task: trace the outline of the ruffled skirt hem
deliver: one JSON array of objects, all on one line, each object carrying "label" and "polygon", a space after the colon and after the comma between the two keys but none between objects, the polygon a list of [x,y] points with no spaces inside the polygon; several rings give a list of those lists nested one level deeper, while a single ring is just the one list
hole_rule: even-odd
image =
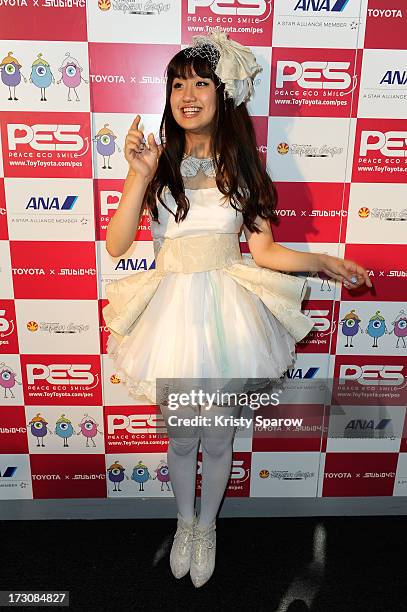
[{"label": "ruffled skirt hem", "polygon": [[225,389],[247,393],[263,390],[282,377],[296,360],[296,342],[304,337],[313,326],[313,322],[301,312],[300,308],[307,281],[259,267],[248,261],[223,268],[199,272],[162,274],[156,270],[138,273],[115,282],[107,287],[109,303],[102,311],[111,334],[107,342],[107,354],[114,362],[117,375],[127,388],[130,396],[138,402],[146,398],[154,404],[160,403],[157,397],[157,378],[175,382],[164,387],[173,391],[197,388],[209,392],[219,389],[216,381],[235,381]]},{"label": "ruffled skirt hem", "polygon": [[[115,370],[115,376],[119,378],[120,382],[124,384],[130,397],[140,404],[144,404],[146,400],[155,405],[159,405],[165,399],[161,398],[157,398],[157,383],[156,378],[146,379],[136,379],[127,371],[123,365],[123,357],[124,353],[123,340],[120,344],[113,335],[109,335],[107,342],[107,355],[110,361],[113,362]],[[255,393],[269,392],[277,380],[281,379],[287,371],[294,365],[297,356],[295,344],[293,339],[291,348],[287,351],[285,364],[280,366],[276,371],[275,376],[271,377],[241,379],[242,381],[239,391],[248,395]],[[180,387],[179,383],[170,384],[166,378],[166,392],[171,386],[173,391]],[[199,377],[197,380],[203,380]],[[223,378],[219,380],[226,381]],[[189,389],[192,386],[187,385]],[[212,381],[216,381],[215,377]]]}]

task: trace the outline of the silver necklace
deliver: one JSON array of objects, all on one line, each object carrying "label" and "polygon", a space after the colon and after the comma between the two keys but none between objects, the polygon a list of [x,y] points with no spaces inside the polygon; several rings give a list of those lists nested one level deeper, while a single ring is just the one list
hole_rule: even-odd
[{"label": "silver necklace", "polygon": [[212,178],[216,178],[216,174],[214,162],[214,157],[206,158],[197,158],[187,154],[184,154],[181,163],[180,167],[181,175],[188,178],[193,177],[201,170],[207,177]]}]

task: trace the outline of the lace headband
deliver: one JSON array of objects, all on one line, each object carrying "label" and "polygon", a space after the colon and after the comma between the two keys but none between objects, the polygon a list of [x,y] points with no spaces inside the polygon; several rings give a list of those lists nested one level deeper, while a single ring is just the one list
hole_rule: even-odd
[{"label": "lace headband", "polygon": [[208,59],[214,72],[225,85],[225,98],[233,98],[235,107],[244,102],[249,101],[254,92],[253,80],[256,75],[264,69],[257,63],[255,57],[249,48],[228,38],[227,34],[218,27],[212,30],[208,36],[199,35],[193,36],[193,43],[191,47],[185,49],[184,53],[188,58],[198,56]]}]

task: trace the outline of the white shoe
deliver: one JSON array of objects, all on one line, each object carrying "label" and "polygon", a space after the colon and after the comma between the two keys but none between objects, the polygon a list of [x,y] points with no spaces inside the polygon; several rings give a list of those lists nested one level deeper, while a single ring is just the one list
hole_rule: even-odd
[{"label": "white shoe", "polygon": [[190,573],[191,579],[195,587],[200,587],[208,581],[212,575],[215,567],[216,547],[216,523],[215,521],[208,527],[201,529],[196,526],[194,531]]},{"label": "white shoe", "polygon": [[186,575],[190,569],[194,529],[197,518],[195,513],[193,523],[187,523],[178,512],[177,517],[178,520],[176,533],[175,533],[170,555],[170,564],[171,570],[174,576],[179,579]]}]

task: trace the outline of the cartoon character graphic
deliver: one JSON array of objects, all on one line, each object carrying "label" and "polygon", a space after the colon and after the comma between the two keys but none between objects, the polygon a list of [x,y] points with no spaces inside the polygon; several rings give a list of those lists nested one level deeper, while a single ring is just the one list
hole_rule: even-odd
[{"label": "cartoon character graphic", "polygon": [[66,56],[64,60],[58,70],[62,73],[61,79],[56,83],[58,84],[62,82],[68,89],[68,101],[71,101],[70,95],[73,88],[76,96],[76,101],[80,101],[76,88],[80,85],[81,81],[87,84],[89,81],[83,78],[81,74],[83,70],[78,61],[74,58],[73,58],[68,51],[65,55]]},{"label": "cartoon character graphic", "polygon": [[110,482],[114,483],[114,487],[113,491],[121,491],[120,484],[125,478],[129,481],[129,477],[125,473],[125,468],[116,460],[108,469],[107,471]]},{"label": "cartoon character graphic", "polygon": [[141,460],[137,464],[133,469],[131,479],[138,483],[139,483],[139,491],[144,491],[144,483],[149,480],[153,480],[146,465],[143,464]]},{"label": "cartoon character graphic", "polygon": [[[1,82],[9,88],[9,95],[8,100],[19,100],[16,96],[16,87],[21,83],[22,74],[20,70],[22,66],[19,62],[13,55],[13,51],[9,51],[7,56],[3,58],[3,59],[0,65]],[[26,82],[26,78],[23,75],[24,82]]]},{"label": "cartoon character graphic", "polygon": [[86,413],[82,420],[78,425],[80,429],[77,433],[77,435],[83,435],[86,439],[86,447],[89,447],[89,439],[95,448],[96,446],[94,439],[98,433],[100,434],[104,433],[98,429],[98,423],[91,417]]},{"label": "cartoon character graphic", "polygon": [[330,281],[332,281],[331,277],[330,277],[322,271],[318,271],[316,275],[322,282],[320,287],[320,291],[324,291],[325,289],[325,284],[328,292],[332,291]]},{"label": "cartoon character graphic", "polygon": [[[342,332],[346,339],[346,343],[345,347],[353,347],[352,341],[354,336],[356,336],[359,332],[364,333],[360,326],[361,320],[356,313],[354,308],[349,313],[347,313],[339,323],[342,327]],[[348,343],[350,337],[350,346]]]},{"label": "cartoon character graphic", "polygon": [[[333,291],[332,290],[330,282],[333,279],[330,277],[325,273],[321,270],[317,272],[310,271],[307,273],[307,277],[311,277],[317,279],[315,280],[319,279],[322,282],[320,286],[320,291],[325,291],[325,284],[326,286],[326,290],[329,292]],[[328,254],[325,250],[322,254]]]},{"label": "cartoon character graphic", "polygon": [[385,334],[389,334],[386,326],[384,317],[381,315],[379,309],[370,319],[368,325],[366,329],[366,333],[374,339],[372,347],[378,347],[377,340]]},{"label": "cartoon character graphic", "polygon": [[162,460],[161,460],[158,466],[154,471],[155,471],[156,475],[154,478],[161,482],[161,489],[159,490],[163,491],[163,487],[165,482],[168,492],[169,491],[171,490],[169,484],[170,478],[168,466],[166,461]]},{"label": "cartoon character graphic", "polygon": [[0,362],[0,387],[3,387],[4,391],[4,398],[7,398],[7,394],[10,394],[11,398],[15,398],[12,388],[17,384],[23,384],[16,379],[16,374],[11,367],[7,366],[5,362]]},{"label": "cartoon character graphic", "polygon": [[103,164],[102,168],[106,170],[106,157],[107,159],[107,168],[111,169],[113,168],[109,165],[110,157],[115,153],[116,147],[119,152],[121,152],[120,146],[116,145],[115,140],[117,137],[108,127],[109,124],[105,124],[103,128],[102,127],[93,139],[96,144],[96,149],[99,154],[103,157]]},{"label": "cartoon character graphic", "polygon": [[401,348],[406,348],[407,325],[407,316],[404,310],[401,310],[399,314],[396,318],[391,324],[393,328],[389,333],[393,333],[397,338],[396,348],[398,348],[400,339],[401,339],[403,344]]},{"label": "cartoon character graphic", "polygon": [[74,433],[74,429],[71,421],[63,414],[62,414],[57,421],[54,433],[58,436],[63,439],[63,448],[68,447],[68,440]]},{"label": "cartoon character graphic", "polygon": [[49,432],[52,436],[52,431],[47,428],[48,423],[40,414],[42,413],[37,413],[32,419],[29,423],[31,431],[31,434],[37,438],[37,447],[45,447],[44,442],[44,438]]},{"label": "cartoon character graphic", "polygon": [[41,90],[41,101],[46,101],[45,90],[53,83],[55,83],[55,79],[51,71],[49,63],[42,57],[42,53],[38,53],[37,58],[33,63],[31,67],[31,72],[29,80],[30,84],[31,83]]}]

